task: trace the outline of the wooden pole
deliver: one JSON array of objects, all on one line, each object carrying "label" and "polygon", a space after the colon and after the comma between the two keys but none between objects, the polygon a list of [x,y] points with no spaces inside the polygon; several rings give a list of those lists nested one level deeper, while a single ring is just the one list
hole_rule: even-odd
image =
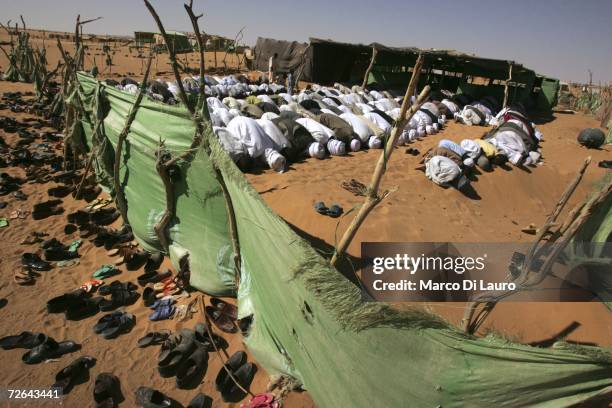
[{"label": "wooden pole", "polygon": [[427,85],[420,94],[414,104],[408,108],[411,95],[413,95],[416,89],[424,60],[423,56],[419,55],[403,100],[398,119],[395,124],[383,150],[379,158],[370,183],[368,187],[365,201],[358,213],[354,218],[342,237],[338,246],[330,262],[332,266],[336,264],[338,257],[342,255],[347,249],[362,223],[373,208],[388,195],[388,191],[379,196],[378,192],[382,178],[386,170],[386,166],[394,149],[395,142],[403,130],[407,122],[421,106],[425,101],[431,89]]},{"label": "wooden pole", "polygon": [[120,163],[123,144],[128,135],[131,125],[134,120],[141,103],[146,90],[152,59],[152,54],[150,54],[148,58],[146,70],[135,101],[129,112],[126,122],[121,132],[118,137],[117,145],[115,151],[114,166],[113,177],[116,202],[119,210],[125,223],[128,223],[127,212],[127,203],[120,185]]},{"label": "wooden pole", "polygon": [[509,63],[509,76],[507,80],[505,81],[504,92],[503,108],[506,108],[508,103],[509,85],[509,83],[512,79],[512,77],[513,63]]},{"label": "wooden pole", "polygon": [[366,70],[364,76],[361,87],[365,90],[367,83],[369,75],[375,63],[376,58],[378,51],[376,47],[372,47],[372,56],[369,65]]}]

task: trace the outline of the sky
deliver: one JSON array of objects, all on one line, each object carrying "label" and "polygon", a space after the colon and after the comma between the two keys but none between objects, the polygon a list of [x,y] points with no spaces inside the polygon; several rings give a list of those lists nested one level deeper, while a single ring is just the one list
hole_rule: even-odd
[{"label": "sky", "polygon": [[[253,46],[258,36],[287,40],[307,41],[311,37],[366,44],[377,42],[391,46],[413,46],[421,48],[452,49],[485,57],[513,60],[539,73],[568,81],[589,82],[588,70],[593,71],[593,83],[612,83],[612,0],[514,0],[510,1],[452,0],[311,0],[304,1],[277,0],[194,0],[194,10],[205,13],[199,25],[203,31],[232,38],[245,26],[243,43]],[[100,16],[104,18],[85,26],[84,33],[133,35],[133,31],[157,31],[154,21],[141,0],[0,0],[0,19],[4,23],[9,19],[16,21],[22,13],[29,27],[72,32],[77,14],[86,19]],[[167,30],[191,31],[191,25],[180,0],[151,0]]]}]

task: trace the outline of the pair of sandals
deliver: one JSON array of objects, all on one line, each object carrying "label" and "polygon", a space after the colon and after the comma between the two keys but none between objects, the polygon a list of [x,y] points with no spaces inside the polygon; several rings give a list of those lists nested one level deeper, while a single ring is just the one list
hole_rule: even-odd
[{"label": "pair of sandals", "polygon": [[230,304],[218,298],[210,298],[211,306],[207,306],[205,309],[205,313],[217,328],[226,333],[236,333],[238,329],[235,323],[238,317],[238,311],[235,305]]},{"label": "pair of sandals", "polygon": [[55,377],[55,382],[52,387],[59,389],[62,395],[68,394],[79,381],[83,382],[82,379],[88,377],[88,370],[95,365],[96,359],[90,356],[83,356],[78,358],[57,373]]},{"label": "pair of sandals", "polygon": [[41,259],[39,255],[35,253],[23,253],[21,257],[21,263],[23,266],[35,271],[47,271],[51,269],[51,264],[46,261]]},{"label": "pair of sandals", "polygon": [[73,352],[81,348],[78,344],[72,341],[66,341],[58,342],[50,337],[46,337],[43,342],[37,345],[23,355],[21,360],[26,364],[37,364],[50,359],[58,358],[65,354]]},{"label": "pair of sandals", "polygon": [[86,289],[81,288],[76,290],[62,294],[51,299],[47,303],[47,309],[48,313],[64,313],[67,320],[78,320],[92,316],[99,312],[99,304],[105,299],[101,296],[91,297]]},{"label": "pair of sandals", "polygon": [[[231,356],[220,370],[215,380],[215,384],[216,388],[221,394],[223,401],[228,403],[233,402],[238,402],[244,398],[246,394],[241,388],[248,390],[257,370],[256,364],[248,363],[246,353],[242,351],[238,351]],[[240,385],[239,387],[228,373],[228,370]]]},{"label": "pair of sandals", "polygon": [[176,376],[176,381],[177,387],[183,389],[192,387],[200,383],[207,370],[209,356],[208,351],[204,344],[197,340],[195,331],[187,329],[182,329],[179,334],[175,334],[163,344],[158,357],[158,370],[161,376],[165,378]]},{"label": "pair of sandals", "polygon": [[6,336],[0,339],[0,347],[5,350],[20,348],[31,349],[45,342],[47,338],[45,334],[36,332],[24,331],[19,334]]},{"label": "pair of sandals", "polygon": [[179,284],[175,279],[171,277],[167,277],[160,282],[153,284],[153,289],[155,293],[156,298],[160,299],[164,298],[168,296],[172,296],[176,295],[181,292],[181,288]]},{"label": "pair of sandals", "polygon": [[171,319],[174,315],[176,311],[176,307],[173,305],[174,301],[172,298],[167,298],[169,299],[157,300],[149,307],[154,310],[149,316],[150,321],[157,321]]},{"label": "pair of sandals", "polygon": [[95,333],[100,335],[106,339],[113,339],[124,333],[128,332],[134,327],[136,318],[133,314],[121,311],[115,311],[108,314],[99,319],[93,329]]},{"label": "pair of sandals", "polygon": [[105,299],[99,302],[99,307],[100,311],[111,311],[123,306],[127,306],[133,304],[140,297],[136,291],[137,286],[130,282],[121,282],[116,280],[107,285],[102,286],[98,289],[98,293],[103,296],[107,296],[110,295],[110,299]]},{"label": "pair of sandals", "polygon": [[39,220],[47,218],[54,215],[59,215],[63,213],[64,209],[60,205],[62,201],[58,199],[54,200],[49,200],[44,202],[38,203],[33,206],[32,215],[33,220]]},{"label": "pair of sandals", "polygon": [[149,271],[147,272],[145,266],[145,273],[141,275],[137,278],[138,283],[142,286],[146,286],[148,284],[152,284],[157,283],[167,278],[171,277],[172,273],[168,268],[162,272],[158,272],[155,270]]},{"label": "pair of sandals", "polygon": [[342,215],[343,211],[342,207],[336,204],[334,204],[330,207],[329,208],[323,203],[325,202],[317,202],[314,207],[316,211],[320,214],[329,216],[333,218],[337,218],[341,216]]},{"label": "pair of sandals", "polygon": [[20,270],[17,270],[14,275],[14,280],[18,285],[23,286],[33,285],[38,277],[40,277],[39,273],[32,270],[28,267],[24,267]]}]

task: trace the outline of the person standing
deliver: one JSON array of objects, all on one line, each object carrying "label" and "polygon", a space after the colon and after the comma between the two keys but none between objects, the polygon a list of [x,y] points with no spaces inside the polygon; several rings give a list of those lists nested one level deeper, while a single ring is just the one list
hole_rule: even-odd
[{"label": "person standing", "polygon": [[277,53],[274,53],[274,55],[270,57],[269,61],[268,80],[269,84],[273,83],[274,77],[274,66],[276,62],[276,57],[277,59],[278,55]]},{"label": "person standing", "polygon": [[294,85],[293,72],[294,71],[290,70],[287,77],[287,93],[291,96],[293,92]]}]

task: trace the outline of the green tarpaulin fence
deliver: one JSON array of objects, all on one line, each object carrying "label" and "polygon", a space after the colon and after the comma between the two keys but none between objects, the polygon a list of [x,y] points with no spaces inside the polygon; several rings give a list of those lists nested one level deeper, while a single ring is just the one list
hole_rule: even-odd
[{"label": "green tarpaulin fence", "polygon": [[[235,209],[242,260],[238,298],[240,316],[254,316],[245,342],[258,361],[269,373],[290,375],[299,381],[320,407],[398,407],[531,406],[552,407],[567,406],[594,398],[605,399],[612,394],[612,351],[559,343],[552,349],[543,349],[510,343],[498,338],[477,339],[465,335],[439,319],[418,309],[398,311],[380,303],[364,303],[358,289],[333,268],[268,207],[217,143],[208,126],[206,133],[212,149],[211,156],[199,150],[191,163],[180,163],[181,176],[176,185],[177,212],[170,229],[170,257],[176,267],[188,255],[192,286],[214,295],[233,294],[235,290],[231,265],[232,253],[223,196],[211,169],[213,162],[221,171]],[[155,152],[161,138],[172,153],[184,152],[190,144],[195,130],[186,110],[178,106],[166,106],[145,98],[132,126],[121,158],[121,185],[128,203],[128,219],[139,242],[147,249],[162,250],[153,228],[165,207],[164,187],[155,169]],[[71,99],[81,99],[85,112],[82,118],[84,142],[97,156],[96,170],[101,184],[109,188],[114,149],[134,97],[97,82],[86,74],[79,74],[78,94]],[[94,135],[92,130],[97,119],[103,121],[98,134]]]}]

